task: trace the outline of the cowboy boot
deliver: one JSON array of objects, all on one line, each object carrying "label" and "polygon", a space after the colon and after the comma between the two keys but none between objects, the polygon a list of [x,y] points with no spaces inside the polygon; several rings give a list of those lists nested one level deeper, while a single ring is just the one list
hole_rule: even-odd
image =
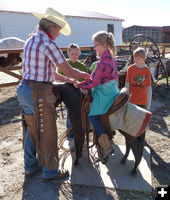
[{"label": "cowboy boot", "polygon": [[104,159],[103,157],[103,153],[102,149],[98,143],[96,145],[98,156],[98,161],[101,161],[103,163],[101,164],[106,164],[106,163],[108,159],[108,157]]},{"label": "cowboy boot", "polygon": [[103,159],[105,159],[109,156],[108,155],[114,152],[114,150],[112,146],[109,138],[107,134],[103,133],[105,134],[103,134],[99,137],[98,141],[103,153]]}]

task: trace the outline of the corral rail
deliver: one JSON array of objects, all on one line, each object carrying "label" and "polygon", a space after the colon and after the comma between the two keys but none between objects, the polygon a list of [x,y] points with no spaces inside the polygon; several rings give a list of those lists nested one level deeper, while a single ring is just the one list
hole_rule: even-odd
[{"label": "corral rail", "polygon": [[[14,66],[10,66],[4,67],[0,66],[0,72],[2,72],[11,76],[17,79],[19,79],[18,80],[14,82],[4,83],[0,83],[0,88],[7,87],[11,86],[18,85],[21,80],[22,80],[22,76],[12,71],[18,70],[16,71],[20,71],[22,70],[21,63],[20,65]],[[161,44],[157,44],[160,50],[160,53],[161,57],[165,57],[166,54],[170,54],[170,49],[168,53],[167,49],[166,51],[167,47],[170,47],[170,43],[163,43]],[[20,49],[16,48],[17,49],[0,49],[0,56],[4,54],[8,54],[21,53],[23,52],[23,49],[21,47]],[[123,49],[128,52],[129,48],[129,44],[125,45],[121,45],[117,46],[117,48],[118,52]],[[80,47],[81,51],[85,50],[90,51],[91,47],[90,46],[88,47]],[[122,58],[127,57],[127,55],[119,55],[118,58]],[[64,47],[60,49],[63,51],[67,51],[67,47]]]}]

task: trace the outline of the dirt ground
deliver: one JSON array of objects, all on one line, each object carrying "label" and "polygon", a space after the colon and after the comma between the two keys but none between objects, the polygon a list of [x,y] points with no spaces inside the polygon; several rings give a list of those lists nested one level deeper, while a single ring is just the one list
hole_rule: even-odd
[{"label": "dirt ground", "polygon": [[[153,87],[153,97],[151,110],[153,114],[149,127],[146,134],[146,140],[145,145],[149,147],[151,151],[151,159],[152,181],[153,192],[151,193],[133,191],[129,191],[104,188],[93,187],[78,185],[72,185],[64,183],[51,182],[47,183],[42,182],[38,174],[28,179],[25,179],[23,164],[22,133],[21,121],[15,86],[7,88],[1,88],[0,91],[0,199],[7,200],[49,200],[55,200],[59,199],[64,200],[74,199],[75,200],[103,200],[107,199],[122,200],[141,200],[154,199],[154,190],[156,186],[161,184],[163,185],[170,184],[170,102],[170,90],[166,89],[164,85],[161,84],[158,88]],[[57,121],[58,131],[61,132],[65,129],[65,118],[60,117]],[[124,144],[124,138],[118,131],[114,139],[115,144]]]}]

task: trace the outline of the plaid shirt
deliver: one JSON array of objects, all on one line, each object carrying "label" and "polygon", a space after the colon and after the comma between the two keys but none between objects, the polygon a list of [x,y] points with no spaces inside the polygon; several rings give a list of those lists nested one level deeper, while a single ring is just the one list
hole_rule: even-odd
[{"label": "plaid shirt", "polygon": [[62,63],[66,60],[62,52],[58,47],[54,41],[43,31],[42,30],[38,30],[38,32],[33,35],[30,39],[28,39],[24,47],[23,58],[22,64],[23,74],[23,79],[29,80],[33,80],[41,82],[51,82],[55,80],[54,73],[55,75],[57,65]]},{"label": "plaid shirt", "polygon": [[116,60],[117,59],[113,58],[109,50],[108,50],[104,52],[100,58],[100,60],[97,64],[95,69],[91,75],[91,78],[86,81],[84,81],[78,84],[79,87],[85,89],[91,89],[98,85],[104,84],[105,83],[111,80],[117,80],[117,75]]}]

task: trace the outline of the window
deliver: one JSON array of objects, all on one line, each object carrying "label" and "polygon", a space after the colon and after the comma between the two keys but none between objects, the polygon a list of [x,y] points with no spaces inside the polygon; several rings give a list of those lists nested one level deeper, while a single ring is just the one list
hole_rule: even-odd
[{"label": "window", "polygon": [[114,24],[108,24],[107,27],[107,31],[110,32],[114,34]]}]

